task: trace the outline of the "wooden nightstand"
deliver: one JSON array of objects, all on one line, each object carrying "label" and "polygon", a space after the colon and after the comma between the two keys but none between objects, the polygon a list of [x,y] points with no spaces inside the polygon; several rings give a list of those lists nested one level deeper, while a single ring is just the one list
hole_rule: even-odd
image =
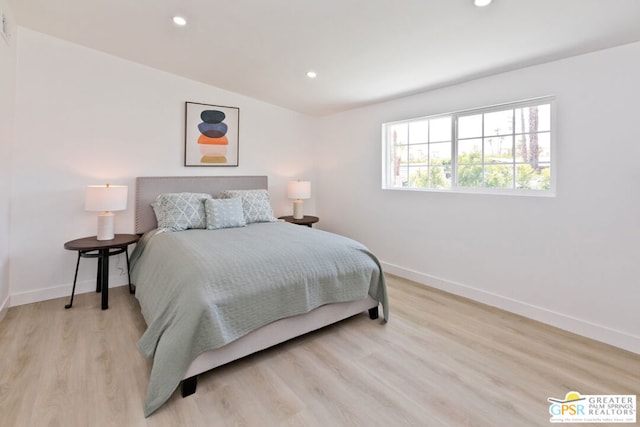
[{"label": "wooden nightstand", "polygon": [[313,224],[319,221],[319,218],[315,216],[309,216],[305,215],[302,219],[296,219],[292,217],[294,216],[283,216],[278,218],[281,219],[287,222],[300,225],[305,225],[311,228]]},{"label": "wooden nightstand", "polygon": [[70,303],[65,306],[65,310],[72,307],[76,284],[80,258],[98,258],[98,263],[96,287],[96,292],[102,292],[102,297],[101,306],[102,310],[108,309],[108,293],[109,259],[110,256],[125,252],[127,263],[127,271],[129,282],[129,287],[130,293],[133,293],[129,271],[128,245],[135,243],[139,240],[139,236],[132,234],[116,234],[113,240],[97,240],[97,236],[88,237],[69,241],[64,244],[64,249],[77,251],[78,255]]}]

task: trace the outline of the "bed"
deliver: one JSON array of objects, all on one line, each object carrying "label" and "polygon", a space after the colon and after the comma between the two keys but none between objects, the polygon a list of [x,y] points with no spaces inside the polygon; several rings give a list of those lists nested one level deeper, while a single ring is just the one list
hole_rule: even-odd
[{"label": "bed", "polygon": [[[246,209],[253,208],[251,196],[267,194],[268,182],[266,176],[238,176],[234,177],[140,177],[136,179],[135,214],[135,229],[142,237],[131,257],[131,277],[147,328],[137,346],[145,357],[154,357],[144,409],[147,417],[165,403],[181,383],[183,398],[196,392],[198,374],[357,314],[368,312],[372,319],[378,318],[378,305],[383,307],[383,323],[388,319],[388,303],[383,273],[376,257],[361,244],[345,237],[276,220],[268,207],[266,216]],[[152,204],[163,197],[177,194],[202,194],[205,211],[207,220],[205,228],[172,230],[166,227],[166,218],[161,215],[159,225]],[[239,212],[245,215],[239,219],[226,212]]]}]

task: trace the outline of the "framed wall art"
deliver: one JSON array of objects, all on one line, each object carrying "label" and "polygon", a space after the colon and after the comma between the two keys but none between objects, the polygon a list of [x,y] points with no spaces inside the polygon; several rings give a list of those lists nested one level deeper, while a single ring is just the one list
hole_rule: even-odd
[{"label": "framed wall art", "polygon": [[190,102],[185,102],[185,166],[238,166],[239,146],[239,108],[213,105]]}]

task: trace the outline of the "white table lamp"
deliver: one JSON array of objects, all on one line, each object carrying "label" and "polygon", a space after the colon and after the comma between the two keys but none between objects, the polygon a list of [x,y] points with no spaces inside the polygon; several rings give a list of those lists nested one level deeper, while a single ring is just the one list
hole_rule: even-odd
[{"label": "white table lamp", "polygon": [[97,240],[111,240],[115,238],[114,229],[114,216],[113,211],[125,210],[127,206],[127,198],[128,186],[105,184],[107,185],[91,185],[86,188],[85,197],[85,210],[101,212],[98,217],[98,223]]},{"label": "white table lamp", "polygon": [[299,181],[290,181],[288,184],[288,198],[295,199],[293,206],[293,219],[301,219],[304,217],[303,210],[303,199],[310,199],[310,181]]}]

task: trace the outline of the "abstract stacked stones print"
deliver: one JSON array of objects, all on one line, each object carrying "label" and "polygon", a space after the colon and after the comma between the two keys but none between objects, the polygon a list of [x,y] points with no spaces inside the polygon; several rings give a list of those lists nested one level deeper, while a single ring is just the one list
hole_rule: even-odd
[{"label": "abstract stacked stones print", "polygon": [[198,139],[199,148],[202,155],[201,163],[227,163],[227,149],[229,142],[226,136],[228,128],[224,121],[226,117],[224,112],[217,110],[204,110],[200,116],[203,122],[197,126],[201,134]]}]

